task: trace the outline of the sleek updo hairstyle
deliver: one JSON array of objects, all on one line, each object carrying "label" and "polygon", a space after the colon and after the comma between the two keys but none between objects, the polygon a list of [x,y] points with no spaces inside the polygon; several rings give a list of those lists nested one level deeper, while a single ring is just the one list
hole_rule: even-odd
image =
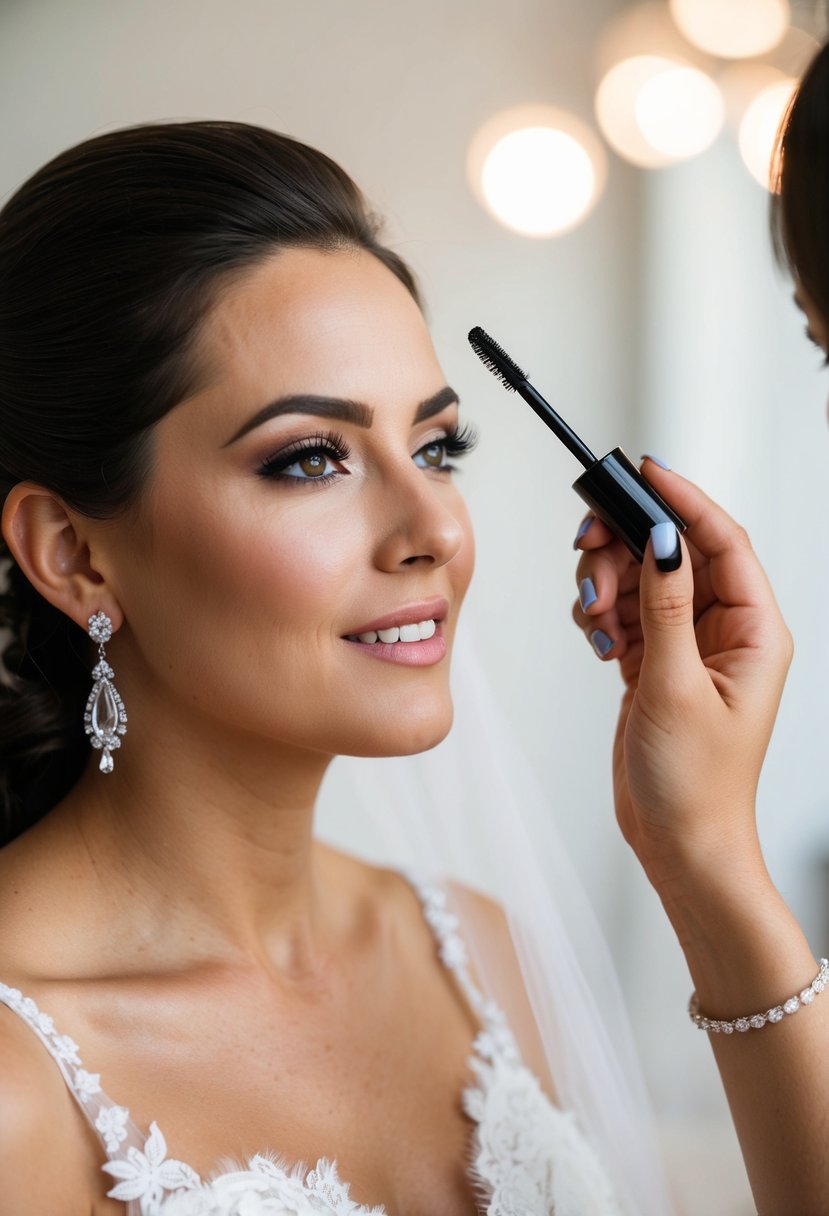
[{"label": "sleek updo hairstyle", "polygon": [[[199,387],[200,369],[193,354],[200,327],[223,284],[273,252],[293,245],[327,250],[357,246],[377,256],[418,300],[414,277],[399,257],[379,243],[379,224],[352,180],[329,157],[283,135],[248,125],[220,121],[142,126],[108,133],[64,152],[29,179],[0,211],[0,506],[15,483],[25,480],[43,485],[77,511],[95,518],[114,517],[134,503],[152,466],[152,426]],[[88,640],[84,632],[35,591],[0,541],[0,846],[15,837],[57,803],[77,780],[91,752],[81,721],[91,683]]]},{"label": "sleek updo hairstyle", "polygon": [[817,54],[804,76],[790,107],[780,133],[775,160],[779,191],[772,199],[772,222],[775,247],[780,259],[802,283],[825,324],[829,326],[829,43]]}]

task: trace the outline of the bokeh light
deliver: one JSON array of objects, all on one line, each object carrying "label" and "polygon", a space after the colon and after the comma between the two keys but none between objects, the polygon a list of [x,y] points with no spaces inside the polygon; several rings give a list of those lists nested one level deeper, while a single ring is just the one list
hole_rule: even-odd
[{"label": "bokeh light", "polygon": [[725,58],[744,58],[763,54],[778,44],[785,34],[790,22],[790,10],[787,0],[669,0],[670,11],[681,32],[694,45],[711,54]]},{"label": "bokeh light", "polygon": [[635,102],[635,114],[640,131],[652,147],[674,159],[687,159],[699,154],[711,145],[721,130],[724,118],[724,103],[719,88],[707,74],[691,67],[671,67],[647,80],[640,89]]},{"label": "bokeh light", "polygon": [[792,78],[785,78],[762,89],[746,110],[739,127],[738,139],[741,155],[752,176],[767,189],[775,188],[771,173],[771,162],[779,129],[798,82]]},{"label": "bokeh light", "polygon": [[470,149],[468,166],[471,185],[488,212],[509,229],[530,237],[549,237],[566,232],[582,221],[593,207],[604,185],[606,162],[598,140],[567,112],[545,107],[521,107],[495,117],[476,136]]},{"label": "bokeh light", "polygon": [[632,56],[613,66],[600,82],[596,96],[596,115],[603,134],[617,152],[635,165],[647,168],[658,168],[698,154],[712,143],[722,125],[724,114],[723,101],[715,82],[704,72],[676,59],[650,54]]}]

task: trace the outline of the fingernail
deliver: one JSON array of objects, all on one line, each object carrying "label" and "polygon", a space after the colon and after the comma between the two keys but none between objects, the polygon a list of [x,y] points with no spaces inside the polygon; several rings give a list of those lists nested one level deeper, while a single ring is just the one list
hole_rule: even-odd
[{"label": "fingernail", "polygon": [[594,584],[588,576],[579,582],[578,595],[581,607],[583,611],[587,611],[590,606],[597,601],[597,595]]},{"label": "fingernail", "polygon": [[667,471],[671,471],[671,466],[655,455],[648,453],[644,453],[639,459],[649,459],[662,469]]},{"label": "fingernail", "polygon": [[577,549],[579,542],[589,529],[593,522],[595,517],[591,514],[588,514],[580,525],[573,543],[573,548]]},{"label": "fingernail", "polygon": [[615,641],[611,638],[603,631],[599,629],[592,632],[590,636],[590,640],[596,654],[601,658],[605,657],[615,644]]},{"label": "fingernail", "polygon": [[682,559],[682,552],[676,527],[670,520],[655,525],[651,530],[651,536],[653,551],[658,569],[663,572],[672,572],[680,567]]}]

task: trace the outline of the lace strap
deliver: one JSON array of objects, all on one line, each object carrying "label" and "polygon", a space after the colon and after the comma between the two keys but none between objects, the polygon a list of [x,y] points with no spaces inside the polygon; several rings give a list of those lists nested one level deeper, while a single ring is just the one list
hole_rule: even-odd
[{"label": "lace strap", "polygon": [[21,1018],[39,1038],[59,1068],[71,1093],[103,1143],[108,1155],[118,1152],[129,1135],[131,1143],[142,1143],[138,1129],[130,1122],[128,1110],[113,1103],[101,1089],[99,1074],[90,1073],[83,1067],[78,1046],[69,1036],[59,1034],[51,1017],[40,1011],[36,1003],[18,990],[0,982],[0,1002]]},{"label": "lace strap", "polygon": [[442,888],[414,873],[406,871],[404,876],[415,892],[422,906],[423,914],[437,941],[439,957],[445,966],[453,973],[474,1011],[483,1021],[488,1022],[494,1014],[494,1006],[484,995],[472,979],[469,970],[466,944],[458,931],[459,923],[458,917],[447,908],[447,896]]}]

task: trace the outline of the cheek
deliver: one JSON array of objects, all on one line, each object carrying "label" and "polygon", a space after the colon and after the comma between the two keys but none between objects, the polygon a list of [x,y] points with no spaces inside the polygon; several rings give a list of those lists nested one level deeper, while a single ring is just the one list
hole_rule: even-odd
[{"label": "cheek", "polygon": [[[179,707],[184,703],[213,719],[285,742],[359,754],[398,754],[431,746],[444,736],[452,717],[446,664],[416,678],[366,666],[361,687],[354,686],[352,658],[341,639],[375,580],[376,519],[354,503],[333,505],[323,491],[295,491],[298,502],[259,503],[254,513],[247,502],[191,505],[186,516],[160,511],[154,541],[128,572],[126,607],[141,666],[148,675],[147,700],[156,704],[161,685]],[[446,568],[434,571],[443,588],[452,587],[453,627],[474,566],[474,540],[466,505],[459,496],[446,502],[461,527],[462,543]]]},{"label": "cheek", "polygon": [[154,631],[165,653],[167,671],[177,669],[197,687],[216,680],[233,680],[234,671],[250,671],[278,656],[284,661],[293,653],[306,654],[326,639],[334,636],[347,585],[359,570],[361,535],[343,511],[333,518],[315,519],[312,512],[282,505],[278,511],[267,504],[257,516],[229,505],[225,511],[207,510],[158,529],[148,559],[153,586],[138,575],[134,588],[137,611],[130,614],[144,653],[154,652],[146,643]]}]

